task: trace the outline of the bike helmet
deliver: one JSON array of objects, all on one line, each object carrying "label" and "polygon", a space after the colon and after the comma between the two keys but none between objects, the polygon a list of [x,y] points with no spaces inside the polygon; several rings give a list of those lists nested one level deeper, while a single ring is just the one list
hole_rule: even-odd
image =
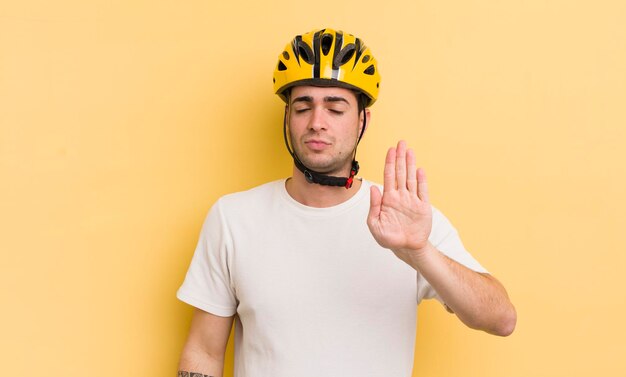
[{"label": "bike helmet", "polygon": [[366,107],[370,106],[376,101],[379,89],[380,77],[377,67],[377,63],[370,50],[359,38],[341,31],[327,28],[296,36],[285,48],[279,56],[279,60],[274,72],[273,80],[275,93],[279,95],[287,103],[286,91],[295,85],[302,85],[343,87],[361,92],[367,97]]}]

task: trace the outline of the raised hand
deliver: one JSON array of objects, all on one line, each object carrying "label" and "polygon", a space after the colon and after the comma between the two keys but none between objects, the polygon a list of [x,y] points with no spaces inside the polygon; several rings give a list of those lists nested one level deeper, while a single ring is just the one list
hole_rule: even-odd
[{"label": "raised hand", "polygon": [[428,200],[428,193],[425,173],[421,168],[416,170],[415,156],[411,149],[407,150],[405,141],[400,141],[396,148],[390,148],[387,153],[384,171],[384,189],[382,195],[376,186],[371,186],[371,201],[367,224],[376,241],[383,247],[390,249],[401,259],[408,262],[407,258],[411,258],[425,252],[429,245],[428,238],[430,234],[432,225],[432,210]]}]

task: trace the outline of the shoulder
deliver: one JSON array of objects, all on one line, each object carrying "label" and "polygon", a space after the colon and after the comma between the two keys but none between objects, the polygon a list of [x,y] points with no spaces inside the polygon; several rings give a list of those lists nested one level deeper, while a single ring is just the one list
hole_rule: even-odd
[{"label": "shoulder", "polygon": [[206,216],[203,226],[204,231],[212,232],[218,229],[223,229],[235,223],[240,223],[249,220],[254,221],[257,215],[271,213],[268,207],[274,202],[273,198],[277,196],[276,194],[279,190],[281,184],[284,184],[284,180],[278,180],[261,185],[244,191],[236,192],[224,195],[217,200],[210,208]]},{"label": "shoulder", "polygon": [[268,202],[279,190],[284,183],[284,179],[281,179],[263,184],[244,191],[227,194],[219,198],[215,205],[222,210],[242,209],[254,207],[258,207],[258,206]]}]

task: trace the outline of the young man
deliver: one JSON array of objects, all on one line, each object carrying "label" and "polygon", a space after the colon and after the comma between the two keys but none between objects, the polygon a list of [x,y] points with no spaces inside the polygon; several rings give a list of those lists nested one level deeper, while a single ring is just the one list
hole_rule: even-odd
[{"label": "young man", "polygon": [[357,146],[370,118],[369,106],[377,99],[379,79],[375,58],[358,37],[326,28],[298,36],[284,49],[274,74],[275,92],[286,102],[284,127],[286,145],[294,160],[293,176],[219,199],[207,216],[194,257],[178,297],[196,308],[179,367],[179,375],[222,376],[226,343],[235,319],[235,376],[305,377],[310,376],[411,376],[413,359],[417,305],[423,298],[436,298],[469,327],[506,337],[514,330],[517,315],[502,285],[482,268],[464,248],[455,229],[443,215],[429,204],[425,172],[416,168],[414,152],[402,141],[386,155],[383,189],[367,180],[354,179],[359,167],[355,159]]}]

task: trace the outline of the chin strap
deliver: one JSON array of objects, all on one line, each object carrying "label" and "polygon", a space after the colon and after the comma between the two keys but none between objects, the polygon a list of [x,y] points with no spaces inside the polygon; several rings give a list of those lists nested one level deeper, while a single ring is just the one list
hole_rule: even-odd
[{"label": "chin strap", "polygon": [[355,160],[357,147],[362,137],[366,127],[366,120],[365,107],[363,107],[363,126],[357,141],[353,154],[352,166],[349,177],[342,177],[330,176],[313,170],[305,166],[291,148],[287,136],[287,112],[285,112],[283,126],[283,130],[284,140],[288,150],[294,161],[295,166],[303,173],[307,182],[312,183],[329,186],[344,187],[347,189],[351,188],[353,183],[354,177],[359,173],[359,166],[358,161]]},{"label": "chin strap", "polygon": [[322,185],[331,186],[344,187],[348,189],[353,185],[354,176],[358,173],[359,167],[358,161],[354,160],[352,162],[352,166],[349,178],[341,177],[331,176],[320,173],[312,170],[303,165],[301,161],[293,154],[294,158],[294,162],[296,166],[304,175],[306,179],[309,183],[314,183]]}]

